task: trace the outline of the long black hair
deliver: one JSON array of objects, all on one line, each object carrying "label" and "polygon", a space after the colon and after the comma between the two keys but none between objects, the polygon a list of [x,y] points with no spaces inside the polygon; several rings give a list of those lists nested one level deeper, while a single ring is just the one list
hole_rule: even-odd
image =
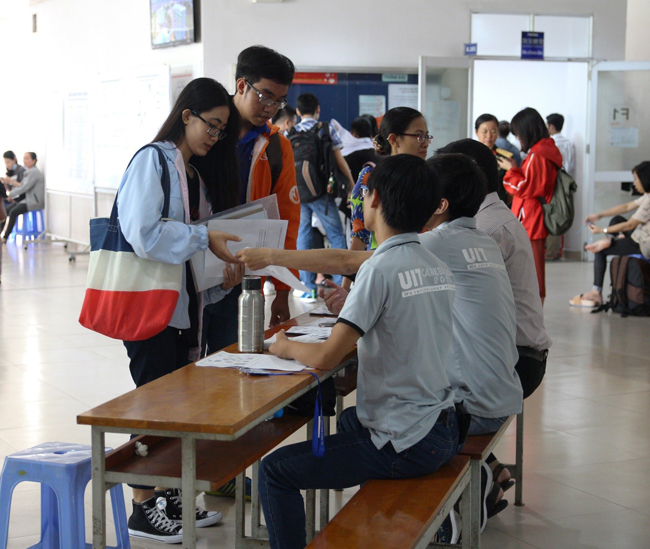
[{"label": "long black hair", "polygon": [[408,128],[414,119],[424,118],[422,114],[418,111],[409,107],[396,107],[386,112],[379,127],[379,132],[375,137],[374,141],[375,149],[380,156],[390,156],[392,153],[392,146],[388,140],[389,134],[402,135]]},{"label": "long black hair", "polygon": [[210,78],[198,78],[191,81],[181,92],[172,110],[153,141],[172,141],[177,147],[185,137],[185,125],[182,119],[182,113],[187,109],[201,114],[217,107],[225,106],[229,107],[230,113],[225,130],[226,137],[218,141],[204,157],[193,155],[189,161],[198,171],[203,179],[207,188],[213,213],[236,206],[239,200],[240,182],[236,146],[239,135],[240,117],[231,97],[221,84]]},{"label": "long black hair", "polygon": [[549,134],[548,129],[544,121],[539,112],[532,108],[525,108],[516,114],[511,121],[511,131],[521,143],[521,151],[526,152],[539,141],[544,138],[549,138]]},{"label": "long black hair", "polygon": [[643,188],[646,193],[650,192],[650,161],[644,161],[639,164],[633,168],[632,172],[636,174],[640,181]]}]

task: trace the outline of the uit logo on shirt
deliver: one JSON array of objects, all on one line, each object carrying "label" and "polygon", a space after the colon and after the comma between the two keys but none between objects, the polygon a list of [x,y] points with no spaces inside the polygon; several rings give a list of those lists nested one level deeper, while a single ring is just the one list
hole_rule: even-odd
[{"label": "uit logo on shirt", "polygon": [[398,273],[398,277],[400,285],[403,290],[402,297],[408,297],[425,293],[446,290],[454,290],[454,285],[449,276],[450,273],[440,268],[429,268],[425,269],[417,268]]},{"label": "uit logo on shirt", "polygon": [[490,262],[483,248],[469,248],[462,250],[463,255],[468,264],[467,269],[469,270],[487,268],[492,268],[505,269],[505,266]]}]

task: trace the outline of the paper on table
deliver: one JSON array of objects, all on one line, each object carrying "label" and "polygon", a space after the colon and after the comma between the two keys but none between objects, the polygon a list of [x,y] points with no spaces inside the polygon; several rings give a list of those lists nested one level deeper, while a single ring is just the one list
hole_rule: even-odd
[{"label": "paper on table", "polygon": [[311,310],[309,313],[312,316],[323,316],[338,317],[338,315],[329,311],[325,305],[322,305]]},{"label": "paper on table", "polygon": [[309,335],[315,338],[326,339],[330,336],[332,331],[332,327],[323,327],[308,325],[301,326],[294,326],[285,332],[289,334]]},{"label": "paper on table", "polygon": [[304,365],[296,361],[282,359],[273,355],[255,354],[239,354],[222,351],[209,356],[197,362],[196,365],[201,366],[227,368],[246,368],[254,370],[273,370],[293,372],[299,372],[305,369]]},{"label": "paper on table", "polygon": [[[291,342],[314,343],[321,343],[326,340],[328,336],[310,333],[308,334],[303,334],[289,338]],[[264,349],[268,350],[272,344],[276,342],[277,338],[277,334],[275,334],[268,339],[264,341]]]}]

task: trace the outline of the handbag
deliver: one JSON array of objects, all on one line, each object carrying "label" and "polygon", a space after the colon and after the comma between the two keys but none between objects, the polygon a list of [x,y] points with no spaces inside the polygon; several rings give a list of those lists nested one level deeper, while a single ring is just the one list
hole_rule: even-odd
[{"label": "handbag", "polygon": [[[183,266],[139,258],[120,230],[116,195],[110,218],[95,218],[90,221],[90,241],[91,249],[86,292],[79,319],[80,324],[89,329],[115,339],[130,341],[138,341],[150,338],[164,330],[172,318],[181,291]],[[153,146],[157,151],[162,169],[162,185],[164,196],[162,219],[168,218],[170,199],[170,177],[167,162],[160,148],[150,143],[136,153]]]}]

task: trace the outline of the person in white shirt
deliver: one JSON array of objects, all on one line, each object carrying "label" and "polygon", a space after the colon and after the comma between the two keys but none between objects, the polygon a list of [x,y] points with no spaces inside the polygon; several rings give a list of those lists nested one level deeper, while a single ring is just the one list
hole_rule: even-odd
[{"label": "person in white shirt", "polygon": [[[561,132],[564,125],[564,117],[560,114],[555,113],[547,116],[546,119],[550,136],[554,139],[556,145],[562,154],[563,162],[562,166],[569,175],[574,176],[575,164],[575,148],[572,142],[564,136]],[[545,255],[547,260],[556,260],[562,257],[564,241],[564,237],[549,235],[546,241],[546,253]]]}]

